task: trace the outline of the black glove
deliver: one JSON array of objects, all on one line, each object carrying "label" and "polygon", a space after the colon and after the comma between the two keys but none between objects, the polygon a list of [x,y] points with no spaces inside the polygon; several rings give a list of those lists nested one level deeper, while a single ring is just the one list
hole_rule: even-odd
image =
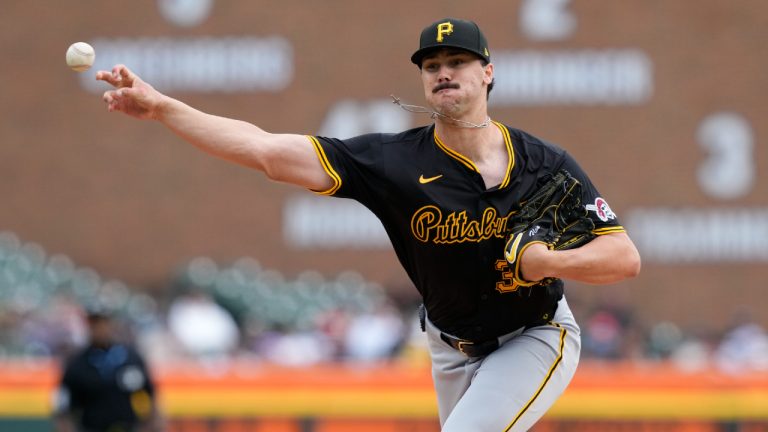
[{"label": "black glove", "polygon": [[520,271],[520,258],[529,246],[539,243],[543,244],[551,250],[573,249],[589,242],[595,237],[593,221],[587,216],[587,211],[581,201],[581,184],[566,171],[562,169],[536,191],[530,199],[523,203],[519,212],[513,216],[512,223],[508,233],[504,254],[512,270],[514,282],[523,287],[539,284],[550,284],[555,278],[548,278],[538,281],[528,281],[523,278]]}]

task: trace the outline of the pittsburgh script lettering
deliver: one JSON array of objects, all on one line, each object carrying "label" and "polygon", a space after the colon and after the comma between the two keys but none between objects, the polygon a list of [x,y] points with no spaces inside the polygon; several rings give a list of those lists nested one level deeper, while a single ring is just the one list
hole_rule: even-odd
[{"label": "pittsburgh script lettering", "polygon": [[486,208],[479,220],[469,220],[465,211],[453,212],[444,217],[442,211],[436,206],[428,205],[417,210],[412,217],[411,223],[412,235],[421,242],[432,242],[436,244],[446,244],[466,242],[478,242],[492,237],[503,238],[506,230],[508,221],[512,214],[500,217],[494,208]]}]

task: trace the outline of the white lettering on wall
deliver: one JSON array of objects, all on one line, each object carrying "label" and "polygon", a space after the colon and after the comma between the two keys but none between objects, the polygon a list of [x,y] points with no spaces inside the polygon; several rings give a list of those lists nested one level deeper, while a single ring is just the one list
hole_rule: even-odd
[{"label": "white lettering on wall", "polygon": [[644,52],[634,49],[608,49],[602,50],[560,51],[552,52],[528,51],[506,51],[493,53],[496,83],[490,97],[490,104],[496,106],[529,105],[631,105],[642,104],[649,100],[653,92],[653,65],[651,60]]},{"label": "white lettering on wall", "polygon": [[644,260],[667,264],[714,262],[768,262],[768,208],[648,208],[629,211],[626,220],[626,226],[630,235],[637,246]]},{"label": "white lettering on wall", "polygon": [[353,200],[341,199],[311,195],[295,196],[288,200],[284,206],[283,213],[283,233],[285,241],[293,247],[303,249],[339,249],[344,248],[361,249],[366,248],[371,249],[390,248],[390,243],[387,234],[377,217],[361,204]]},{"label": "white lettering on wall", "polygon": [[[293,79],[294,63],[292,45],[283,37],[273,36],[264,38],[248,37],[210,37],[183,39],[159,38],[121,39],[96,39],[91,42],[98,54],[94,66],[94,70],[110,70],[116,64],[121,63],[126,65],[159,90],[166,92],[178,91],[203,92],[280,91],[287,87]],[[82,87],[98,94],[106,90],[106,85],[93,79],[91,74],[80,74]]]}]

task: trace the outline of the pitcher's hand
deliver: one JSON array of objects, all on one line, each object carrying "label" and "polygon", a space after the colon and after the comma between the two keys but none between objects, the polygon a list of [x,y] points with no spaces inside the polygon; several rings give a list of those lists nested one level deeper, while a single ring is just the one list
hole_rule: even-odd
[{"label": "pitcher's hand", "polygon": [[120,64],[113,67],[112,71],[98,71],[95,79],[107,82],[115,88],[104,93],[103,97],[109,112],[117,111],[141,119],[156,119],[159,107],[165,96],[144,81],[124,65]]}]

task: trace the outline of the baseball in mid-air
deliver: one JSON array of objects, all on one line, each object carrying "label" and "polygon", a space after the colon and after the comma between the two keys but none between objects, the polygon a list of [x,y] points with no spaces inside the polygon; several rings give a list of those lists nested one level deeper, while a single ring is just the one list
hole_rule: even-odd
[{"label": "baseball in mid-air", "polygon": [[68,66],[73,70],[80,72],[86,71],[93,65],[95,58],[95,52],[92,46],[84,42],[76,42],[69,46],[66,53],[66,61]]}]

